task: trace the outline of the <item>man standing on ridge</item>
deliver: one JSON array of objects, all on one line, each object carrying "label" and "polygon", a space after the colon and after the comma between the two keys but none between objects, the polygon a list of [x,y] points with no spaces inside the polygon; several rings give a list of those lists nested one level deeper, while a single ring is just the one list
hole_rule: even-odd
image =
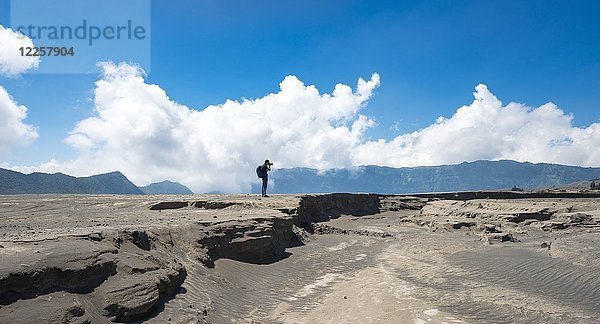
[{"label": "man standing on ridge", "polygon": [[261,171],[262,172],[257,172],[260,179],[261,177],[262,179],[262,197],[270,197],[267,195],[268,177],[268,172],[271,171],[271,167],[273,164],[267,159],[266,159],[263,165],[259,166],[259,170],[256,171]]}]

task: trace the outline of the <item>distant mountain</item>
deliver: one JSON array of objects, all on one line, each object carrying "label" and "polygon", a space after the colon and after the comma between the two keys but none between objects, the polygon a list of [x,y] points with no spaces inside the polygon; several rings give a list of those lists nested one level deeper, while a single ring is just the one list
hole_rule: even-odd
[{"label": "distant mountain", "polygon": [[175,182],[167,181],[162,181],[164,182],[154,183],[147,186],[139,187],[145,194],[193,194],[193,192],[187,187],[179,183]]},{"label": "distant mountain", "polygon": [[[351,169],[339,169],[331,170],[320,173],[314,169],[303,168],[277,169],[270,174],[270,193],[313,193],[338,192],[406,193],[503,189],[509,189],[515,186],[526,189],[549,187],[581,181],[600,178],[600,168],[589,168],[542,163],[536,164],[504,160],[499,161],[484,161],[466,162],[456,165],[448,165],[424,167],[397,168],[374,166],[364,166]],[[256,184],[252,189],[253,193],[260,193],[260,187]]]},{"label": "distant mountain", "polygon": [[86,177],[74,177],[59,173],[52,174],[40,173],[25,174],[0,168],[0,194],[44,194],[48,193],[65,194],[143,194],[143,192],[132,183],[120,172],[114,172]]}]

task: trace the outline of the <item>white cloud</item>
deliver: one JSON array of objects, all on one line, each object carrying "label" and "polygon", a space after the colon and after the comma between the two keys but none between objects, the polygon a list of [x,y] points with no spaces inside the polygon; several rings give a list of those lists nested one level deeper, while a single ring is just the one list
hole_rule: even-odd
[{"label": "white cloud", "polygon": [[[7,91],[0,84],[0,153],[5,152],[14,146],[27,144],[39,136],[34,127],[23,122],[27,115],[27,107],[17,104]],[[12,77],[20,74],[30,69],[38,67],[39,61],[39,57],[24,57],[20,55],[19,47],[34,47],[33,42],[27,37],[17,33],[0,25],[0,75]]]},{"label": "white cloud", "polygon": [[257,180],[253,169],[267,157],[275,162],[277,167],[308,166],[322,168],[352,166],[351,152],[360,142],[366,129],[374,122],[358,113],[379,84],[379,76],[375,73],[369,81],[359,79],[356,91],[345,85],[337,84],[331,94],[322,94],[313,86],[306,86],[294,76],[288,76],[280,84],[280,91],[255,100],[227,101],[221,105],[207,107],[201,111],[190,109],[171,100],[160,86],[145,83],[143,71],[133,65],[102,63],[103,77],[95,84],[95,116],[78,122],[65,142],[80,150],[80,156],[75,160],[60,164],[48,163],[42,169],[46,171],[60,171],[79,175],[116,170],[122,171],[137,185],[165,179],[181,181],[197,192],[217,190],[231,192],[249,191],[251,182]]},{"label": "white cloud", "polygon": [[36,138],[38,135],[34,127],[23,122],[27,115],[27,107],[20,105],[18,105],[4,88],[0,85],[0,153],[7,151],[10,147],[18,145],[25,145]]},{"label": "white cloud", "polygon": [[572,122],[573,117],[566,114],[553,103],[548,103],[536,108],[517,103],[510,103],[505,106],[489,91],[486,85],[479,84],[474,93],[475,99],[470,105],[459,108],[451,118],[440,117],[434,124],[415,132],[401,135],[390,141],[380,140],[367,142],[357,148],[353,153],[354,164],[372,164],[394,166],[409,166],[451,164],[482,159],[494,160],[509,159],[520,161],[545,162],[574,165],[600,166],[600,124],[596,123],[584,128],[573,127]]},{"label": "white cloud", "polygon": [[10,77],[19,75],[31,69],[38,68],[40,60],[39,57],[27,56],[22,56],[19,49],[22,47],[33,47],[34,45],[31,39],[19,33],[13,31],[0,25],[0,52],[0,75],[8,76]]},{"label": "white cloud", "polygon": [[391,140],[366,141],[365,131],[376,123],[360,112],[379,84],[379,76],[375,73],[369,81],[359,80],[356,90],[338,83],[331,94],[319,92],[315,86],[306,86],[294,76],[288,76],[280,84],[280,91],[254,100],[232,101],[200,110],[190,109],[171,100],[160,86],[146,83],[144,72],[133,65],[103,63],[103,77],[96,82],[94,116],[78,122],[65,141],[80,151],[78,159],[65,162],[51,161],[37,168],[19,168],[26,171],[59,171],[76,175],[83,175],[120,170],[138,185],[169,179],[189,185],[195,192],[219,191],[230,192],[248,192],[252,182],[257,182],[253,168],[267,157],[275,162],[276,167],[313,167],[321,170],[367,164],[398,166],[436,165],[483,159],[512,159],[520,161],[545,162],[593,166],[600,166],[600,123],[583,128],[573,127],[571,117],[551,103],[535,108],[516,103],[503,104],[483,85],[476,86],[475,99],[470,105],[461,107],[449,118],[440,117],[432,125],[415,132],[401,135]]}]

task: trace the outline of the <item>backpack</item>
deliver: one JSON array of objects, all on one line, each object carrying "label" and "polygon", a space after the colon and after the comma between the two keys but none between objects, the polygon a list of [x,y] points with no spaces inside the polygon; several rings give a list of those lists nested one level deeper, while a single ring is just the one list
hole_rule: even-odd
[{"label": "backpack", "polygon": [[263,178],[265,175],[264,168],[263,170],[263,165],[259,165],[256,169],[256,171],[258,178]]}]

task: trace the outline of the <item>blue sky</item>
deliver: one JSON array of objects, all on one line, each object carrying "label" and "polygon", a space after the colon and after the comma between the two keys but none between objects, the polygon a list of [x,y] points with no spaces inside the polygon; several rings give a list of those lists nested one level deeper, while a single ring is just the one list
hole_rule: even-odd
[{"label": "blue sky", "polygon": [[[573,127],[584,127],[600,121],[600,26],[598,1],[240,1],[157,1],[151,1],[151,67],[145,82],[159,85],[177,103],[199,110],[209,105],[223,104],[226,99],[259,98],[279,90],[279,84],[287,75],[294,75],[308,85],[313,84],[323,93],[330,93],[338,82],[355,87],[358,76],[368,80],[375,71],[381,76],[381,83],[360,113],[374,120],[378,125],[367,129],[362,141],[382,139],[389,141],[397,136],[428,127],[440,116],[450,118],[460,106],[471,104],[476,85],[482,83],[505,104],[514,101],[534,108],[552,101],[567,115],[573,114]],[[27,123],[37,126],[39,138],[26,147],[15,147],[1,155],[0,161],[13,165],[37,165],[52,159],[63,161],[76,158],[79,151],[63,142],[77,122],[93,115],[94,88],[101,72],[98,67],[98,73],[69,75],[28,73],[16,78],[0,77],[0,82],[18,103],[28,107]],[[10,26],[9,1],[0,0],[0,25]]]}]

